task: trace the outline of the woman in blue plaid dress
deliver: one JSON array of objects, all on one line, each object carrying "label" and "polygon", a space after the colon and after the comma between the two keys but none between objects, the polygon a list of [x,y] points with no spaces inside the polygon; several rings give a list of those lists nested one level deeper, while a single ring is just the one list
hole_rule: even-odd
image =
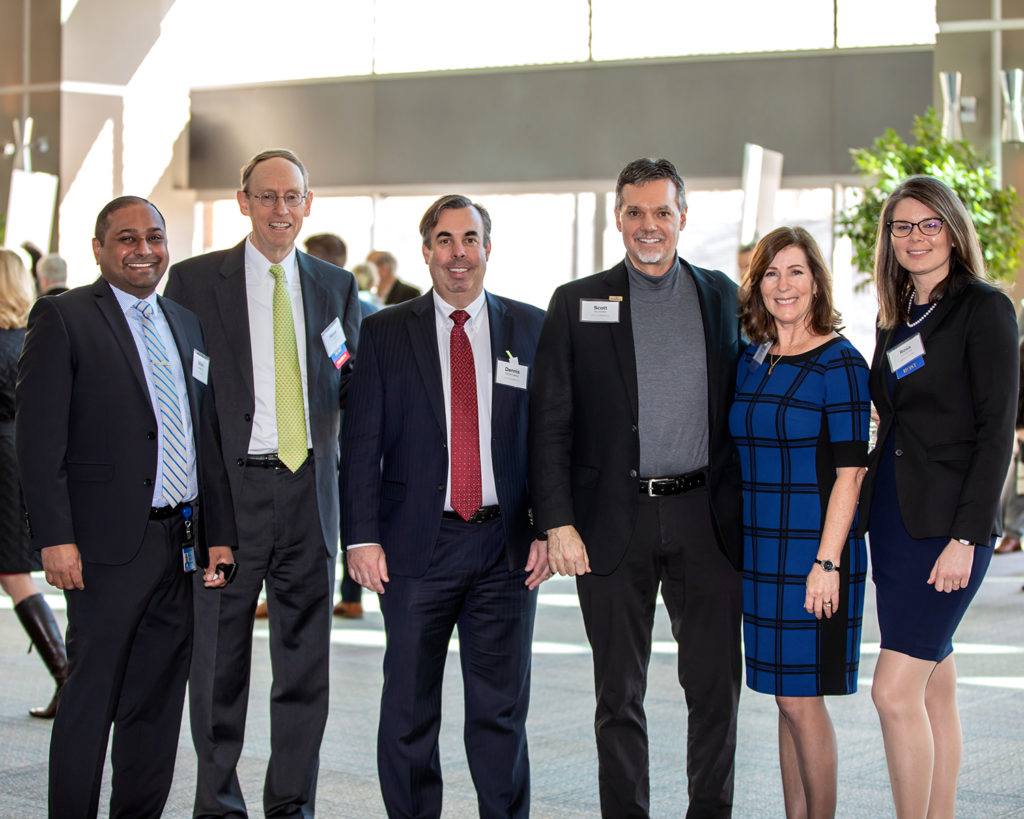
[{"label": "woman in blue plaid dress", "polygon": [[802,228],[778,228],[760,240],[740,290],[741,322],[751,343],[740,361],[730,427],[742,460],[744,503],[744,561],[743,574],[744,640],[747,684],[752,690],[775,695],[779,711],[779,752],[787,816],[833,817],[836,805],[837,755],[835,734],[823,695],[848,694],[856,691],[867,559],[864,541],[851,533],[865,469],[869,426],[868,366],[854,347],[837,332],[840,318],[832,303],[830,275],[814,239]]}]

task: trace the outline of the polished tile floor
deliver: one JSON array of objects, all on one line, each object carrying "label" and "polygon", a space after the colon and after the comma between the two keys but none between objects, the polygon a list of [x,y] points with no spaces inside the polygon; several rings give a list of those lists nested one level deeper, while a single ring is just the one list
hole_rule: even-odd
[{"label": "polished tile floor", "polygon": [[[991,571],[957,635],[956,654],[960,676],[959,697],[966,741],[956,815],[962,819],[1024,816],[1024,553],[994,557]],[[591,663],[572,581],[559,578],[544,584],[539,597],[529,729],[533,817],[598,817],[597,768],[592,732],[593,702]],[[333,634],[331,712],[322,749],[317,808],[322,817],[383,817],[375,770],[375,735],[379,701],[383,632],[380,614],[371,600],[363,621],[335,620]],[[32,819],[45,816],[46,762],[49,724],[28,717],[26,708],[47,701],[51,686],[37,656],[24,654],[27,642],[6,598],[0,609],[0,819]],[[870,677],[878,650],[872,599],[869,595],[859,694],[829,700],[840,746],[839,816],[871,818],[893,816],[879,726],[870,698]],[[647,702],[651,747],[652,817],[676,817],[685,814],[684,742],[685,710],[675,675],[675,656],[664,610],[659,607]],[[745,690],[741,698],[734,816],[739,817],[782,817],[783,811],[775,748],[776,712],[772,698]],[[252,816],[261,816],[261,785],[269,747],[268,695],[270,679],[265,625],[257,625],[247,741],[239,771]],[[456,657],[447,668],[441,748],[445,778],[444,817],[476,816],[474,795],[461,742],[462,721],[461,686]],[[174,784],[165,817],[190,817],[195,764],[186,719],[181,738]],[[49,598],[63,618],[63,598],[53,594]]]}]

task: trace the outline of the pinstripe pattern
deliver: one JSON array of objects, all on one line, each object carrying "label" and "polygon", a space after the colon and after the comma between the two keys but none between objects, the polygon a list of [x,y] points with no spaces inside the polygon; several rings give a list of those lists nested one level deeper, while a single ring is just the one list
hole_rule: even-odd
[{"label": "pinstripe pattern", "polygon": [[173,507],[184,499],[188,486],[187,455],[179,398],[175,386],[167,351],[156,331],[153,318],[153,305],[141,300],[132,306],[140,315],[146,349],[148,353],[159,406],[161,439],[162,491],[163,499]]},{"label": "pinstripe pattern", "polygon": [[748,687],[765,693],[793,696],[851,693],[856,690],[866,571],[866,552],[863,540],[850,536],[841,558],[839,605],[832,618],[819,621],[804,609],[806,579],[817,553],[828,500],[837,467],[865,465],[869,424],[868,367],[847,339],[838,338],[805,354],[781,359],[769,377],[767,363],[752,365],[754,346],[747,349],[738,368],[736,398],[730,414],[730,427],[741,457],[744,501],[744,564],[743,575],[744,637]]}]

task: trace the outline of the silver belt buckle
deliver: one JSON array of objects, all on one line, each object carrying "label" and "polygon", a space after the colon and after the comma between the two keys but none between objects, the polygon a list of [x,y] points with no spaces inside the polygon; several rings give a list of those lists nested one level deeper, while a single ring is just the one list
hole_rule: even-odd
[{"label": "silver belt buckle", "polygon": [[654,490],[654,483],[666,480],[665,478],[649,478],[648,481],[648,496],[652,498],[655,497]]}]

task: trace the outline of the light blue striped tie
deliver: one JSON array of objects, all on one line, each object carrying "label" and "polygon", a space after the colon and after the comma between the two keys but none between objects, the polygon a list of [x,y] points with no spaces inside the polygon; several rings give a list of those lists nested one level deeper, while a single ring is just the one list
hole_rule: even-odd
[{"label": "light blue striped tie", "polygon": [[153,318],[154,307],[141,299],[132,306],[139,314],[159,406],[162,438],[162,496],[170,506],[178,505],[185,497],[188,483],[186,444],[178,397],[167,351],[157,332]]}]

